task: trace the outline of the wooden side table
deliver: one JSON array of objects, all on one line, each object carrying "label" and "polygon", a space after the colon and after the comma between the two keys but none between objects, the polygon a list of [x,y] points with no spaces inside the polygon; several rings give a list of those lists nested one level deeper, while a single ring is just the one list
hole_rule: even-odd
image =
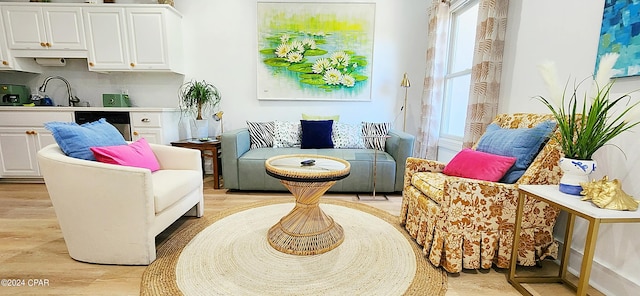
[{"label": "wooden side table", "polygon": [[[523,287],[521,283],[564,283],[576,290],[576,295],[587,295],[591,268],[595,250],[599,227],[601,223],[635,223],[640,222],[640,211],[622,211],[603,209],[599,208],[589,201],[581,201],[581,197],[561,193],[558,189],[558,185],[520,185],[519,193],[511,261],[508,277],[508,281],[523,295],[533,295]],[[533,276],[521,277],[516,276],[517,247],[519,243],[524,202],[526,196],[546,202],[568,213],[564,244],[558,276]],[[589,222],[580,272],[577,286],[567,280],[566,275],[574,224],[576,216],[583,218]]]},{"label": "wooden side table", "polygon": [[[214,189],[220,189],[220,164],[221,142],[217,140],[214,140],[206,142],[202,142],[195,139],[186,139],[173,142],[171,142],[172,147],[173,146],[193,149],[197,149],[201,151],[202,165],[203,175],[204,177],[205,171],[204,166],[205,162],[205,158],[212,158],[212,169],[214,180]],[[205,152],[210,151],[210,155]]]}]

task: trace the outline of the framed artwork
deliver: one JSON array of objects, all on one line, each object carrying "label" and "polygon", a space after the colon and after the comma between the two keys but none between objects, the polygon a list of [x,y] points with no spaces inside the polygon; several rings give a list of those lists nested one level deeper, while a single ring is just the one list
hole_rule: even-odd
[{"label": "framed artwork", "polygon": [[320,100],[343,101],[371,101],[371,82],[374,36],[375,3],[333,3],[257,2],[257,11],[258,58],[257,67],[257,97],[261,100]]},{"label": "framed artwork", "polygon": [[601,29],[595,68],[597,72],[599,64],[600,57],[607,53],[614,52],[619,53],[619,57],[613,69],[612,78],[640,75],[640,2],[633,0],[605,0]]}]

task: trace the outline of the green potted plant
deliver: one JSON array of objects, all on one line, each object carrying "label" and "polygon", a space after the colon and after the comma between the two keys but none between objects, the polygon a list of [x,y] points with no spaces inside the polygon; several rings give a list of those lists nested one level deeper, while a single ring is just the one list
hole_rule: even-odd
[{"label": "green potted plant", "polygon": [[557,86],[555,76],[555,68],[553,64],[548,63],[540,67],[544,79],[551,92],[551,100],[539,96],[535,97],[544,104],[551,112],[557,121],[558,135],[557,139],[561,146],[564,157],[559,161],[564,174],[560,182],[560,191],[578,196],[582,190],[581,184],[589,181],[588,175],[595,169],[596,163],[592,157],[595,152],[619,134],[632,128],[640,123],[629,116],[631,111],[638,106],[640,102],[630,103],[630,93],[626,93],[620,96],[611,97],[611,89],[615,80],[610,79],[613,67],[619,54],[606,54],[601,58],[597,73],[593,80],[592,94],[578,95],[578,87],[588,79],[586,79],[576,85],[567,97],[566,93],[568,82],[563,91]]},{"label": "green potted plant", "polygon": [[196,80],[191,80],[191,81],[184,83],[180,88],[178,95],[181,104],[179,105],[183,115],[189,114],[195,121],[198,132],[198,138],[208,138],[208,117],[214,113],[215,109],[219,106],[221,99],[221,95],[219,91],[214,85],[209,83],[204,80],[200,81]]}]

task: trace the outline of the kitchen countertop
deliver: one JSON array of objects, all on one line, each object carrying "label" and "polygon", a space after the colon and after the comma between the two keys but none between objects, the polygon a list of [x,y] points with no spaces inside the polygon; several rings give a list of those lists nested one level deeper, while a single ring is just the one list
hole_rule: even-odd
[{"label": "kitchen countertop", "polygon": [[31,107],[23,106],[0,106],[0,111],[50,111],[59,112],[82,111],[112,111],[147,112],[180,111],[179,108],[153,107],[79,107],[57,106],[29,106]]}]

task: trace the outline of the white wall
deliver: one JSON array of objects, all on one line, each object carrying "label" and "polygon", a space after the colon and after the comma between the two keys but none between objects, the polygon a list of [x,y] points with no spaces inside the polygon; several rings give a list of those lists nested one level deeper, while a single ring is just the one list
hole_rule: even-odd
[{"label": "white wall", "polygon": [[[536,67],[541,62],[547,60],[556,62],[561,82],[569,77],[580,80],[593,74],[599,36],[604,0],[593,1],[571,0],[560,1],[548,0],[537,1],[510,1],[509,13],[501,89],[500,112],[537,112],[548,113],[548,109],[531,97],[548,94]],[[637,271],[640,264],[640,224],[603,224],[600,229],[591,278],[591,283],[607,295],[637,295],[640,288],[640,275]],[[640,173],[640,158],[636,152],[640,142],[637,136],[640,129],[635,127],[635,131],[624,134],[613,140],[613,144],[621,148],[624,153],[613,146],[605,147],[593,155],[599,166],[592,178],[599,179],[606,175],[611,179],[619,179],[623,184],[623,189],[631,195],[640,198],[640,185],[637,177]],[[575,274],[579,270],[587,226],[587,222],[578,217],[573,239],[570,267]],[[620,94],[640,87],[640,77],[618,78],[613,92]],[[634,101],[640,100],[640,94],[634,94]]]},{"label": "white wall", "polygon": [[[372,97],[370,102],[284,101],[261,101],[256,99],[256,63],[258,62],[256,44],[256,1],[189,0],[176,2],[176,8],[183,13],[184,17],[187,66],[187,79],[193,78],[210,80],[219,87],[223,95],[222,108],[225,112],[225,129],[244,127],[246,120],[299,120],[302,112],[313,114],[339,114],[341,121],[349,122],[370,121],[393,121],[397,118],[396,127],[402,129],[402,116],[396,117],[399,113],[404,91],[399,85],[404,71],[414,78],[414,83],[418,82],[417,78],[424,75],[424,62],[426,22],[425,16],[426,2],[421,0],[401,1],[386,0],[368,1],[376,3],[376,7],[372,88]],[[413,87],[409,89],[413,107],[412,121],[418,117],[419,96],[422,88]],[[415,123],[411,129],[416,130]]]},{"label": "white wall", "polygon": [[[175,8],[183,14],[184,51],[186,63],[185,75],[154,73],[147,74],[133,73],[124,74],[120,73],[103,74],[87,71],[86,59],[69,59],[67,67],[48,67],[42,75],[0,72],[0,83],[28,84],[34,93],[47,75],[61,75],[69,80],[76,95],[93,106],[102,106],[101,93],[118,93],[125,88],[129,93],[134,105],[148,107],[177,107],[177,91],[182,82],[194,79],[204,79],[217,86],[222,94],[221,108],[224,112],[224,129],[228,130],[247,126],[245,120],[300,120],[301,113],[318,114],[339,114],[343,122],[376,121],[393,121],[397,129],[402,129],[402,116],[400,109],[405,91],[400,85],[403,73],[407,71],[413,86],[409,88],[409,101],[407,131],[417,131],[422,80],[425,65],[424,56],[426,45],[426,0],[395,1],[391,0],[355,1],[349,2],[375,2],[376,8],[371,102],[305,101],[258,101],[256,93],[256,65],[257,61],[256,20],[257,0],[232,1],[214,0],[175,1]],[[54,98],[56,104],[66,104],[66,91],[62,82],[51,81],[46,93]],[[144,3],[155,2],[147,0],[118,1],[118,3]],[[75,1],[53,1],[56,2],[79,2]],[[280,1],[285,2],[305,2],[301,1]],[[323,1],[328,2],[346,2],[342,1]]]}]

